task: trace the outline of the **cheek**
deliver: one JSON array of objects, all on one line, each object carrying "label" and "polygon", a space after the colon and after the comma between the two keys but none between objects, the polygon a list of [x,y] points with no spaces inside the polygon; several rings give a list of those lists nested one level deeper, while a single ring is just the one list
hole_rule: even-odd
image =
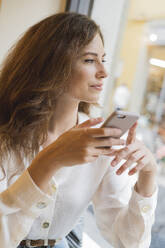
[{"label": "cheek", "polygon": [[90,68],[83,68],[85,69],[80,69],[76,71],[73,73],[73,78],[72,76],[73,81],[82,82],[84,81],[84,83],[88,81],[93,80],[95,73],[94,69]]},{"label": "cheek", "polygon": [[[91,84],[95,82],[95,72],[96,74],[95,67],[93,66],[87,65],[83,66],[81,65],[75,67],[71,77],[69,91],[71,95],[75,97],[81,99],[79,98],[84,98],[85,100],[86,95],[91,92],[90,87]],[[92,95],[94,95],[94,92],[92,92]]]}]

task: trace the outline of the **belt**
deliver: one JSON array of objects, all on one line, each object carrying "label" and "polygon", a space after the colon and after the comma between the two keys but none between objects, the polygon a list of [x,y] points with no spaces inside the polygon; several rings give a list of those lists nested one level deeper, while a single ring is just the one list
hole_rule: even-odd
[{"label": "belt", "polygon": [[53,246],[61,240],[62,239],[52,240],[48,239],[44,240],[38,239],[40,240],[32,240],[26,239],[28,240],[22,240],[20,243],[21,246],[34,247],[42,246],[46,246],[50,245],[48,246]]}]

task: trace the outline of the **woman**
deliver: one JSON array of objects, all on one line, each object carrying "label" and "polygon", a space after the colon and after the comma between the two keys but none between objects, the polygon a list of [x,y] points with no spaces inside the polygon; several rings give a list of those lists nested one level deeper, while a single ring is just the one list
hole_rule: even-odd
[{"label": "woman", "polygon": [[[0,208],[1,215],[0,220],[0,239],[2,248],[29,247],[59,247],[61,238],[65,242],[65,236],[71,231],[90,202],[93,201],[98,226],[105,239],[115,247],[149,247],[151,227],[153,223],[157,192],[155,180],[156,172],[156,165],[154,157],[146,147],[135,138],[136,124],[131,128],[126,142],[119,138],[120,130],[113,128],[94,128],[95,125],[102,122],[103,118],[91,119],[82,122],[83,118],[88,119],[90,105],[98,102],[100,92],[102,88],[103,80],[107,75],[103,65],[105,55],[101,31],[95,22],[82,15],[74,13],[59,13],[43,20],[29,29],[9,54],[2,69],[0,80],[0,140],[1,166],[4,176],[1,181]],[[117,150],[110,148],[115,145],[123,145],[121,149]],[[134,182],[134,175],[139,171],[139,177]],[[130,166],[136,162],[135,166],[129,170]]]}]

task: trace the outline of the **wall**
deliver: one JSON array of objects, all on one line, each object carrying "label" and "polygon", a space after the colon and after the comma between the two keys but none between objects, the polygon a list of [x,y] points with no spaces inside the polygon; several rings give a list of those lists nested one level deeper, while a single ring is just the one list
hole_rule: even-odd
[{"label": "wall", "polygon": [[118,84],[125,83],[130,89],[132,86],[132,82],[133,82],[136,70],[136,66],[140,51],[142,43],[144,42],[144,38],[145,22],[143,21],[128,21],[125,32],[124,33],[124,37],[121,52],[120,58],[123,62],[123,69],[120,77],[118,81]]},{"label": "wall", "polygon": [[104,107],[104,108],[101,114],[105,117],[109,114],[110,110],[110,101],[114,82],[115,72],[118,54],[121,43],[122,37],[122,33],[124,28],[128,5],[129,4],[129,0],[100,0],[95,0],[92,12],[92,17],[100,26],[104,36],[105,42],[105,51],[107,55],[106,58],[107,62],[108,60],[106,67],[109,74],[109,77],[105,80],[104,85],[104,89],[102,93],[101,94],[100,102]]},{"label": "wall", "polygon": [[66,0],[11,0],[4,0],[1,2],[0,15],[0,35],[1,33],[0,42],[0,62],[1,62],[5,55],[7,51],[11,46],[26,29],[43,18],[54,13],[59,12],[64,10]]},{"label": "wall", "polygon": [[130,3],[130,12],[129,19],[134,20],[143,20],[148,21],[158,19],[163,19],[165,16],[165,1],[163,0],[131,0]]}]

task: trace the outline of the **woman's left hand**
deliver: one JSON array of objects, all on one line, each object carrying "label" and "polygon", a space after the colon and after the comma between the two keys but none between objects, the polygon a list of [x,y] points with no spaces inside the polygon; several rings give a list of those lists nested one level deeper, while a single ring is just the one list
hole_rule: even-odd
[{"label": "woman's left hand", "polygon": [[130,170],[128,174],[132,175],[139,171],[147,173],[155,173],[156,171],[156,163],[155,159],[153,155],[145,145],[140,141],[136,139],[136,132],[137,122],[130,128],[126,142],[126,146],[124,148],[117,150],[113,150],[111,156],[114,155],[115,157],[111,163],[113,167],[117,165],[121,160],[125,159],[127,161],[115,172],[119,175],[123,173],[126,169],[131,167],[133,163],[136,163],[135,167]]}]

